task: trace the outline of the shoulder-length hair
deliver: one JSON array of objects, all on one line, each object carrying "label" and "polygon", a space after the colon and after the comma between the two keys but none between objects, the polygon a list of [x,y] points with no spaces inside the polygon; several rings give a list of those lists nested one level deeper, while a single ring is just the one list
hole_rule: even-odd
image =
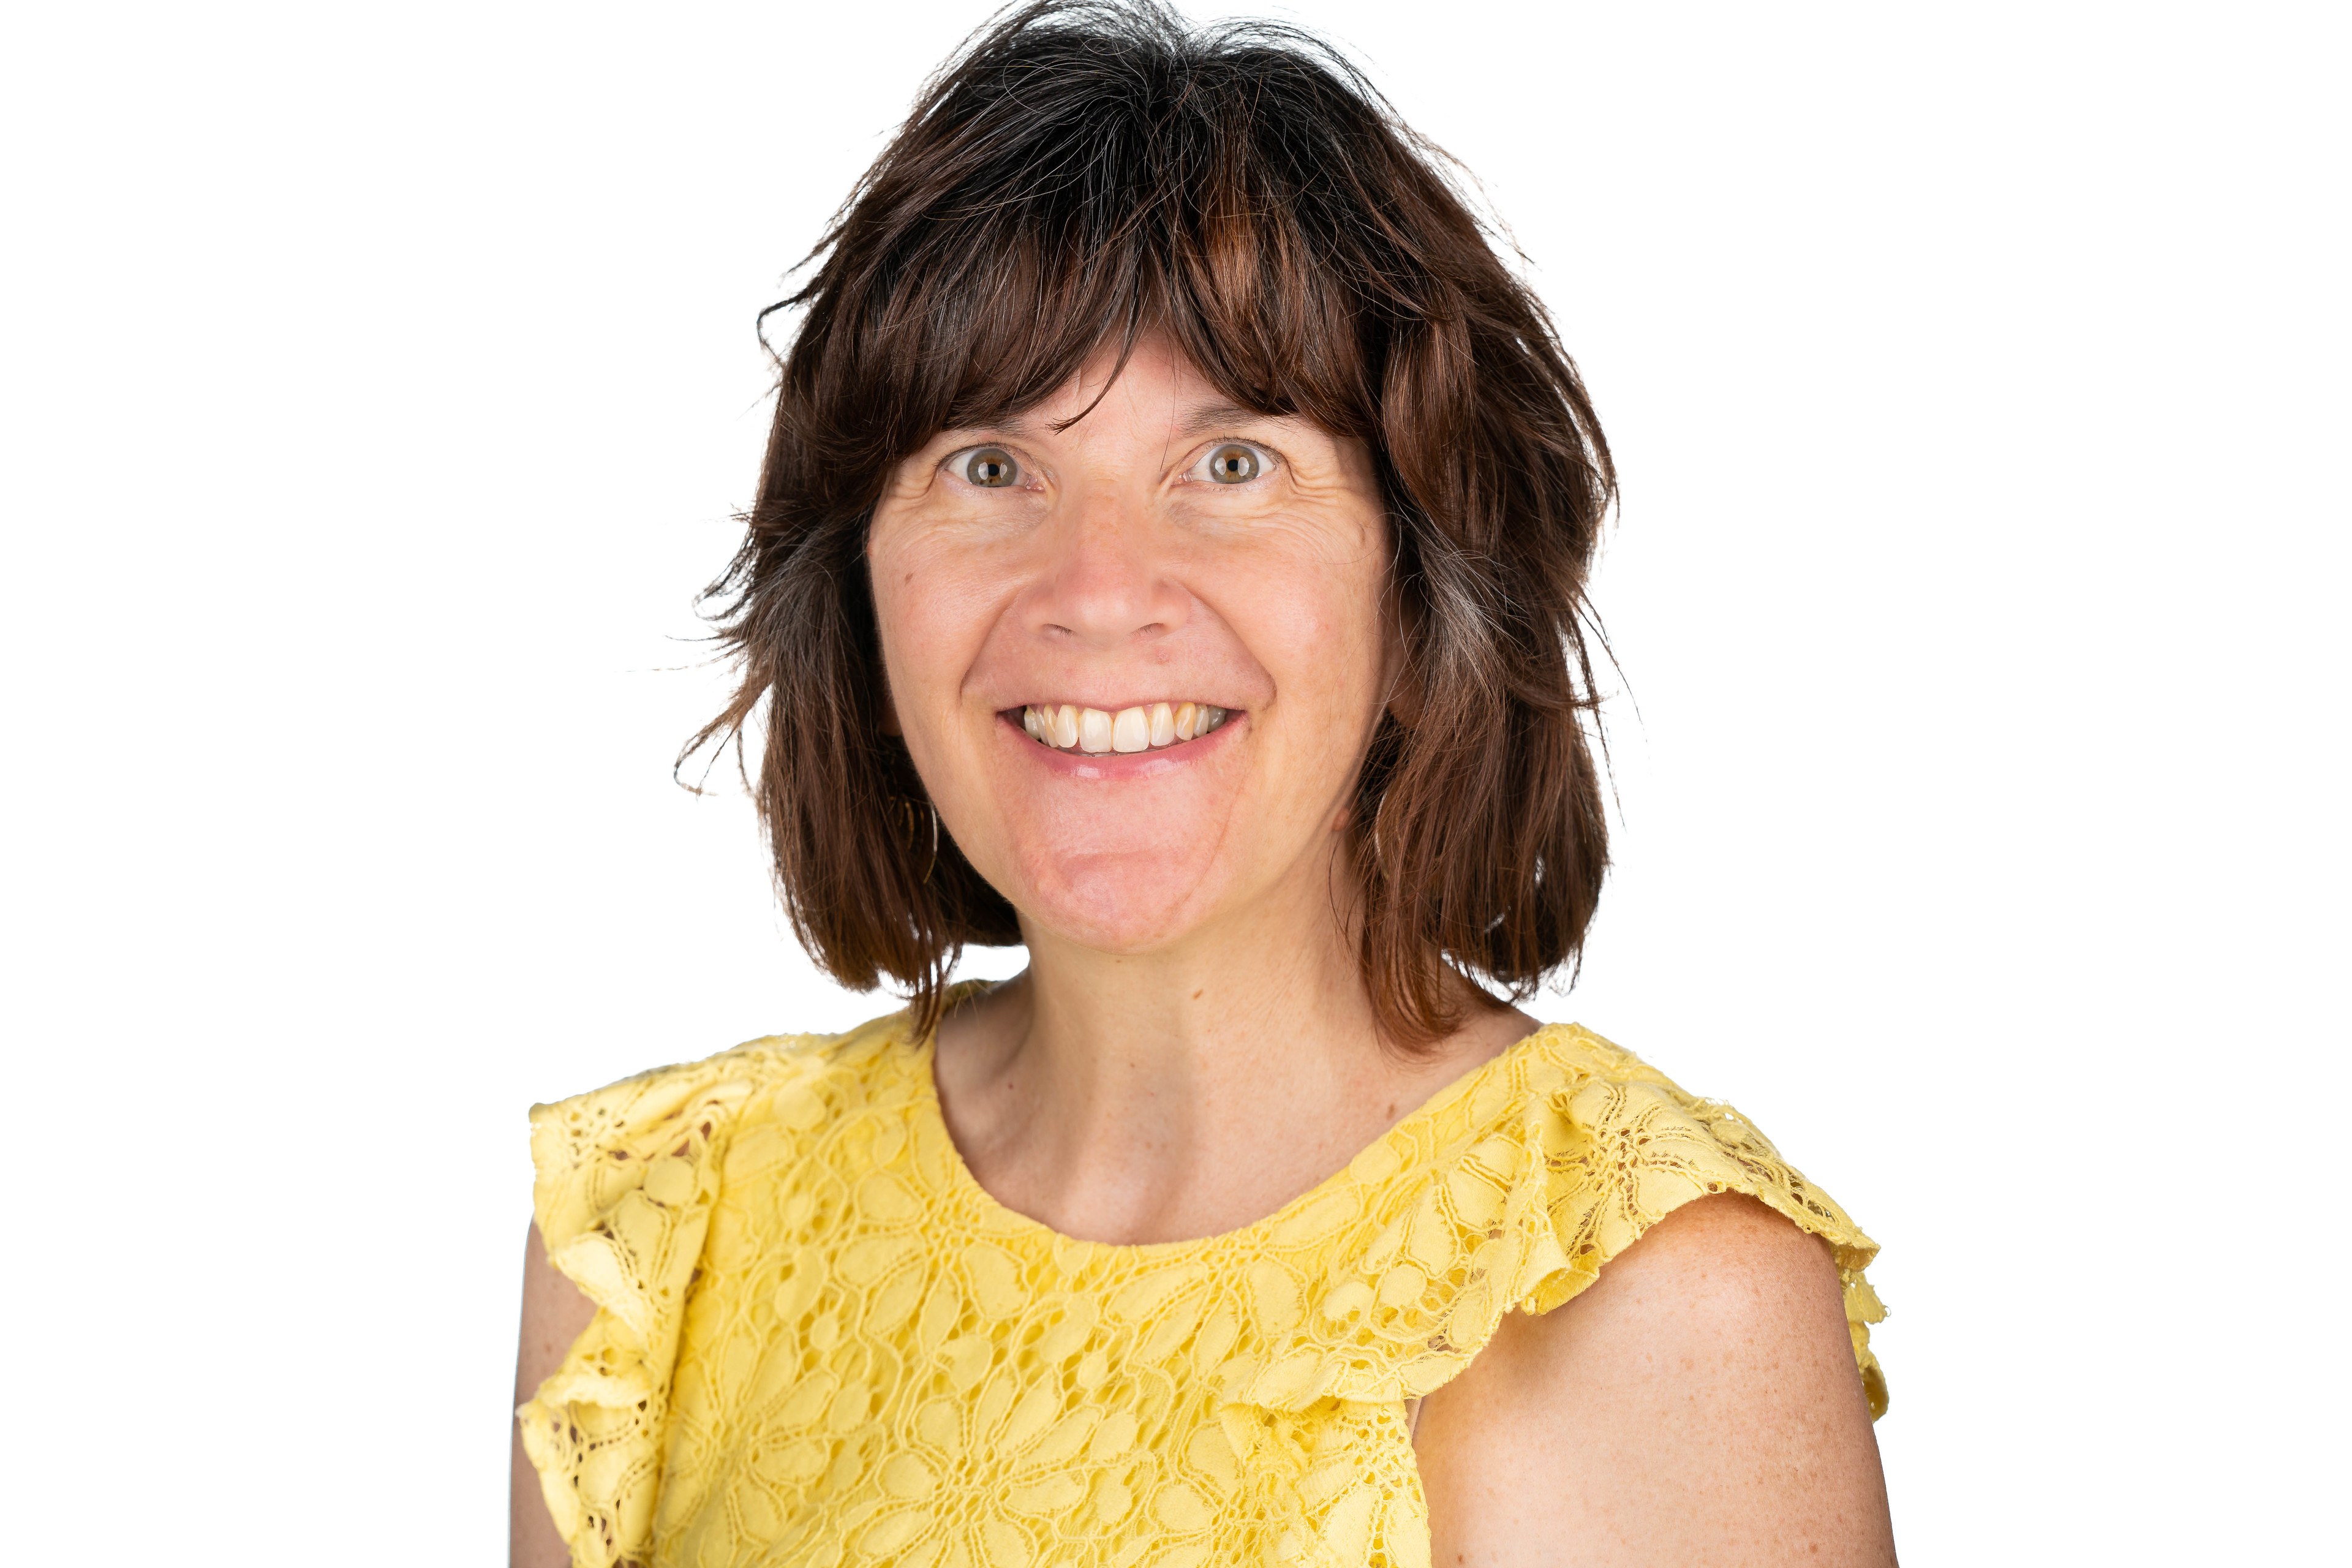
[{"label": "shoulder-length hair", "polygon": [[1195,29],[1154,0],[1033,4],[988,26],[937,75],[812,253],[813,279],[771,310],[804,310],[786,353],[761,482],[740,552],[709,593],[722,645],[741,668],[733,699],[686,751],[764,731],[754,791],[794,931],[830,974],[862,990],[886,976],[910,990],[928,1025],[961,946],[1019,943],[1014,910],[940,832],[902,742],[883,733],[884,680],[865,551],[872,512],[895,466],[941,432],[1024,410],[1061,388],[1097,348],[1164,331],[1224,397],[1269,416],[1299,416],[1370,447],[1387,513],[1406,672],[1361,764],[1349,852],[1361,883],[1360,962],[1383,1029],[1408,1047],[1458,1025],[1463,994],[1449,968],[1518,998],[1578,954],[1606,868],[1606,823],[1586,721],[1595,704],[1584,593],[1614,473],[1587,394],[1543,307],[1505,265],[1432,149],[1345,59],[1307,35],[1262,23]]}]

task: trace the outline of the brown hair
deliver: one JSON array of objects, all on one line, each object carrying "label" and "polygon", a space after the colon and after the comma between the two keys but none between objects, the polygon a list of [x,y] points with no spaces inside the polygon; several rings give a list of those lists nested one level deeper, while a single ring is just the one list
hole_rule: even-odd
[{"label": "brown hair", "polygon": [[806,311],[785,355],[760,487],[740,551],[711,591],[722,646],[741,662],[739,690],[686,754],[765,720],[756,795],[793,929],[828,973],[859,989],[887,976],[911,989],[927,1023],[961,946],[1018,943],[1015,912],[938,828],[902,742],[881,733],[882,671],[865,550],[872,511],[894,467],[944,429],[984,422],[1043,401],[1101,346],[1165,331],[1225,397],[1270,416],[1301,416],[1371,449],[1388,515],[1407,673],[1360,769],[1350,856],[1361,880],[1361,972],[1385,1030],[1406,1046],[1441,1037],[1461,1016],[1449,966],[1520,998],[1579,952],[1606,868],[1606,822],[1585,719],[1594,707],[1585,582],[1615,481],[1585,389],[1541,305],[1505,265],[1429,147],[1343,58],[1296,30],[1255,22],[1195,29],[1154,0],[1032,4],[989,26],[935,78],[813,251],[814,279],[778,307]]}]

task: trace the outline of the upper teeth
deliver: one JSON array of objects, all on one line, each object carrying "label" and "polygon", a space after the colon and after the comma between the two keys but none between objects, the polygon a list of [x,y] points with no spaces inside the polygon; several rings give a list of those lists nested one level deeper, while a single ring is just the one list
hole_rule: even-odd
[{"label": "upper teeth", "polygon": [[1024,707],[1022,724],[1028,734],[1047,746],[1096,753],[1139,752],[1170,745],[1207,734],[1227,720],[1228,710],[1188,701],[1172,704],[1164,701],[1110,711],[1066,704]]}]

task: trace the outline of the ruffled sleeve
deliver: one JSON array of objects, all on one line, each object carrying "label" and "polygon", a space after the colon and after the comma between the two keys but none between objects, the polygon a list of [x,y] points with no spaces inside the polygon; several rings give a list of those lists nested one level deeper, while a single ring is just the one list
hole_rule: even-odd
[{"label": "ruffled sleeve", "polygon": [[1494,1064],[1449,1103],[1406,1123],[1357,1159],[1346,1185],[1286,1219],[1296,1257],[1319,1259],[1321,1278],[1301,1281],[1308,1309],[1259,1356],[1241,1358],[1226,1367],[1227,1430],[1241,1447],[1260,1449],[1293,1417],[1330,1400],[1378,1405],[1422,1397],[1453,1379],[1492,1338],[1507,1310],[1545,1313],[1574,1298],[1651,1226],[1687,1202],[1723,1192],[1749,1194],[1829,1244],[1843,1279],[1850,1338],[1874,1416],[1886,1409],[1886,1385],[1869,1344],[1869,1327],[1885,1314],[1864,1274],[1877,1247],[1832,1199],[1785,1162],[1763,1134],[1727,1106],[1691,1096],[1634,1057],[1586,1030],[1556,1026]]},{"label": "ruffled sleeve", "polygon": [[1883,1372],[1870,1347],[1870,1330],[1886,1312],[1864,1274],[1879,1248],[1827,1194],[1784,1161],[1768,1137],[1728,1105],[1691,1097],[1654,1070],[1598,1037],[1585,1036],[1591,1070],[1549,1095],[1543,1116],[1547,1232],[1562,1256],[1524,1272],[1514,1304],[1540,1314],[1573,1298],[1593,1280],[1600,1268],[1666,1214],[1696,1198],[1726,1192],[1748,1194],[1828,1243],[1840,1272],[1850,1339],[1874,1419],[1886,1413],[1888,1395]]},{"label": "ruffled sleeve", "polygon": [[1260,1290],[1259,1319],[1276,1331],[1223,1365],[1220,1425],[1245,1472],[1276,1561],[1293,1568],[1345,1568],[1366,1562],[1375,1543],[1398,1568],[1428,1568],[1429,1542],[1405,1408],[1457,1375],[1491,1340],[1507,1310],[1545,1313],[1573,1299],[1651,1226],[1685,1203],[1717,1193],[1748,1194],[1829,1243],[1842,1276],[1852,1346],[1874,1416],[1886,1408],[1885,1385],[1869,1345],[1869,1327],[1885,1314],[1863,1273],[1877,1249],[1835,1203],[1785,1162],[1764,1135],[1727,1106],[1690,1096],[1645,1064],[1587,1030],[1556,1026],[1532,1037],[1357,1157],[1346,1179],[1284,1213],[1269,1237],[1284,1283]]},{"label": "ruffled sleeve", "polygon": [[718,1192],[719,1163],[735,1113],[753,1089],[747,1055],[737,1051],[692,1065],[658,1070],[531,1111],[535,1214],[550,1261],[600,1309],[560,1367],[519,1412],[526,1451],[539,1472],[549,1510],[578,1568],[614,1568],[644,1560],[660,1481],[671,1380],[685,1310]]}]

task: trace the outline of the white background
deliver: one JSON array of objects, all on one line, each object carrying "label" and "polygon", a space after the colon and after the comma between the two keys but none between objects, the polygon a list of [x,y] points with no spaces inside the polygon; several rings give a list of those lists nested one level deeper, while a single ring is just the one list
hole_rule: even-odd
[{"label": "white background", "polygon": [[[500,1553],[528,1104],[776,1029],[841,1026],[885,1006],[816,981],[773,912],[746,803],[675,787],[671,753],[719,700],[690,598],[724,563],[755,474],[768,374],[751,323],[978,5],[551,5],[26,6],[0,52],[5,363],[5,1098],[16,1132],[7,1238],[13,1561],[484,1562]],[[1880,1238],[1893,1410],[1879,1430],[1910,1563],[2341,1560],[2343,1232],[2347,523],[2345,41],[2329,7],[1306,5],[1291,14],[1352,46],[1407,116],[1478,173],[1588,376],[1623,470],[1624,503],[1596,589],[1631,690],[1611,705],[1622,806],[1619,866],[1577,991],[1541,998],[1749,1112]]]}]

